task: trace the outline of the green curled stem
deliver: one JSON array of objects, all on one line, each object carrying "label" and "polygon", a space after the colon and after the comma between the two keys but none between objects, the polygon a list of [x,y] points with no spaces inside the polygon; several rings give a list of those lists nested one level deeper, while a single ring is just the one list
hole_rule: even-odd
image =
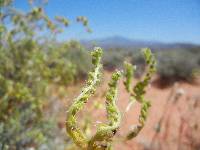
[{"label": "green curled stem", "polygon": [[101,63],[100,63],[102,55],[102,49],[97,47],[96,47],[94,51],[91,53],[92,57],[92,62],[94,66],[94,69],[89,74],[88,80],[86,85],[82,90],[81,94],[77,97],[69,108],[67,112],[66,123],[66,130],[69,135],[73,140],[76,145],[82,149],[87,149],[88,139],[82,130],[78,127],[76,117],[77,114],[83,107],[87,102],[89,97],[95,93],[96,87],[100,80],[100,70],[102,67]]},{"label": "green curled stem", "polygon": [[107,124],[103,124],[99,126],[96,133],[91,139],[89,143],[88,149],[91,150],[107,150],[111,148],[111,143],[112,139],[116,133],[120,125],[121,117],[121,115],[116,104],[117,96],[117,85],[119,80],[121,76],[121,72],[119,71],[117,71],[113,73],[112,78],[108,85],[109,85],[109,89],[106,96],[106,104],[107,116],[109,123]]}]

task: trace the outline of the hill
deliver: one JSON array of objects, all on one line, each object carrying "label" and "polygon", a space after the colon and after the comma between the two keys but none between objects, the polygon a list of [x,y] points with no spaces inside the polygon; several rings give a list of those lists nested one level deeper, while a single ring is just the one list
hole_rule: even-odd
[{"label": "hill", "polygon": [[191,43],[167,43],[156,41],[148,41],[131,39],[120,36],[111,36],[113,37],[109,37],[89,40],[81,40],[80,42],[85,46],[88,48],[90,48],[94,46],[99,46],[105,49],[115,48],[132,49],[136,49],[141,48],[148,47],[154,50],[160,50],[177,49],[188,49],[193,48],[200,47],[200,45],[195,44]]}]

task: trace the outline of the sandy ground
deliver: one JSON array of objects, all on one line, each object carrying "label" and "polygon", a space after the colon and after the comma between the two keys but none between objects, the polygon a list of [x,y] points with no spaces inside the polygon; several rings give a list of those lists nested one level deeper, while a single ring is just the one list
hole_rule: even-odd
[{"label": "sandy ground", "polygon": [[[161,150],[159,149],[168,150],[200,150],[200,116],[199,118],[200,110],[200,84],[178,83],[175,89],[177,90],[172,90],[173,86],[162,89],[152,85],[147,88],[147,92],[145,97],[151,101],[152,105],[149,112],[149,116],[143,129],[137,137],[127,142],[122,142],[121,137],[125,136],[130,130],[131,126],[136,125],[139,115],[140,109],[140,105],[136,102],[126,114],[124,109],[127,107],[129,100],[129,96],[125,90],[122,82],[120,81],[118,91],[119,89],[119,98],[117,103],[123,116],[121,126],[115,138],[114,147],[115,150],[140,150],[144,149]],[[107,82],[109,81],[111,74],[105,71],[103,80],[101,85],[98,89],[94,97],[91,98],[89,102],[85,107],[87,111],[81,112],[79,115],[80,120],[84,118],[87,117],[91,118],[92,125],[91,127],[94,132],[98,123],[99,122],[106,122],[106,113],[105,108],[95,109],[90,108],[94,105],[94,99],[104,105],[105,99],[105,94],[107,87]],[[66,106],[70,104],[72,99],[78,95],[80,91],[81,84],[77,86],[71,86],[67,88],[67,97],[63,98],[61,102],[60,115],[58,124],[60,128],[64,129],[65,114]],[[173,95],[170,99],[171,91],[178,94],[184,94],[177,99],[176,101]],[[156,129],[158,129],[158,122],[162,117],[162,122],[160,128],[160,132],[156,132]],[[82,122],[80,121],[80,125]]]}]

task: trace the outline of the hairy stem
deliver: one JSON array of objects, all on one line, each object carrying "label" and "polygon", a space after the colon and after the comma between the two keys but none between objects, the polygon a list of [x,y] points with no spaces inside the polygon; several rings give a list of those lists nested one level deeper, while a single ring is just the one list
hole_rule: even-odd
[{"label": "hairy stem", "polygon": [[87,149],[87,146],[88,140],[86,136],[82,130],[78,127],[76,117],[77,114],[83,107],[87,102],[89,97],[95,93],[96,87],[99,82],[100,76],[100,70],[102,66],[100,63],[102,52],[101,48],[95,48],[95,50],[91,53],[92,57],[92,62],[94,66],[94,70],[89,73],[89,75],[88,80],[86,85],[82,90],[81,94],[75,99],[73,103],[69,108],[67,113],[66,124],[66,130],[69,135],[73,140],[76,145],[83,149]]},{"label": "hairy stem", "polygon": [[117,83],[121,76],[121,72],[119,71],[115,71],[117,72],[113,73],[111,81],[109,83],[109,89],[106,96],[106,104],[107,116],[109,123],[100,125],[96,133],[91,139],[89,143],[89,150],[103,150],[107,149],[107,150],[111,148],[111,142],[114,135],[116,134],[117,130],[119,127],[121,119],[121,117],[120,113],[116,104],[117,96]]}]

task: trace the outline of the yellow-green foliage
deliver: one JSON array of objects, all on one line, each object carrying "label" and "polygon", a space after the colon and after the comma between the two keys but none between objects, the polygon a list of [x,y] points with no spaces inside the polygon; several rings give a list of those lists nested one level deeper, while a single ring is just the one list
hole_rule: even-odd
[{"label": "yellow-green foliage", "polygon": [[143,80],[139,81],[133,88],[131,87],[132,83],[132,78],[136,67],[134,67],[130,64],[126,62],[125,65],[125,71],[115,71],[112,75],[111,79],[108,85],[109,87],[106,96],[106,105],[108,124],[100,124],[98,127],[96,132],[91,138],[87,137],[77,124],[77,119],[76,115],[83,107],[87,101],[90,96],[95,92],[98,81],[99,83],[99,79],[101,64],[100,59],[101,61],[102,52],[101,48],[96,48],[92,53],[92,62],[94,66],[93,71],[89,73],[89,77],[87,82],[81,93],[74,101],[67,112],[66,129],[69,135],[72,139],[76,145],[82,149],[97,150],[107,150],[112,148],[112,142],[113,138],[117,131],[120,125],[121,119],[121,115],[116,104],[117,97],[118,91],[117,92],[118,82],[123,74],[125,79],[124,84],[126,89],[129,94],[130,92],[130,99],[131,101],[135,100],[141,103],[141,110],[139,118],[139,124],[132,130],[128,134],[124,139],[129,140],[135,137],[143,127],[147,118],[148,110],[150,106],[150,102],[144,99],[144,95],[146,91],[145,90],[150,81],[151,77],[155,71],[155,63],[156,65],[155,59],[149,48],[143,50],[144,55],[147,65],[147,72]]},{"label": "yellow-green foliage", "polygon": [[[53,19],[49,18],[45,12],[43,7],[45,4],[41,1],[30,1],[30,10],[25,11],[15,8],[15,4],[14,0],[0,0],[0,149],[27,149],[30,147],[37,149],[45,142],[49,149],[54,149],[47,143],[53,143],[52,137],[56,128],[56,124],[53,128],[53,117],[47,119],[45,110],[43,108],[49,104],[49,97],[51,96],[48,89],[52,84],[61,85],[68,85],[83,74],[84,76],[83,67],[87,71],[90,65],[86,63],[87,57],[86,52],[79,44],[72,42],[58,43],[56,39],[57,33],[61,32],[63,28],[68,26],[69,22],[66,18],[58,16]],[[87,24],[85,27],[89,26],[87,20]]]}]

